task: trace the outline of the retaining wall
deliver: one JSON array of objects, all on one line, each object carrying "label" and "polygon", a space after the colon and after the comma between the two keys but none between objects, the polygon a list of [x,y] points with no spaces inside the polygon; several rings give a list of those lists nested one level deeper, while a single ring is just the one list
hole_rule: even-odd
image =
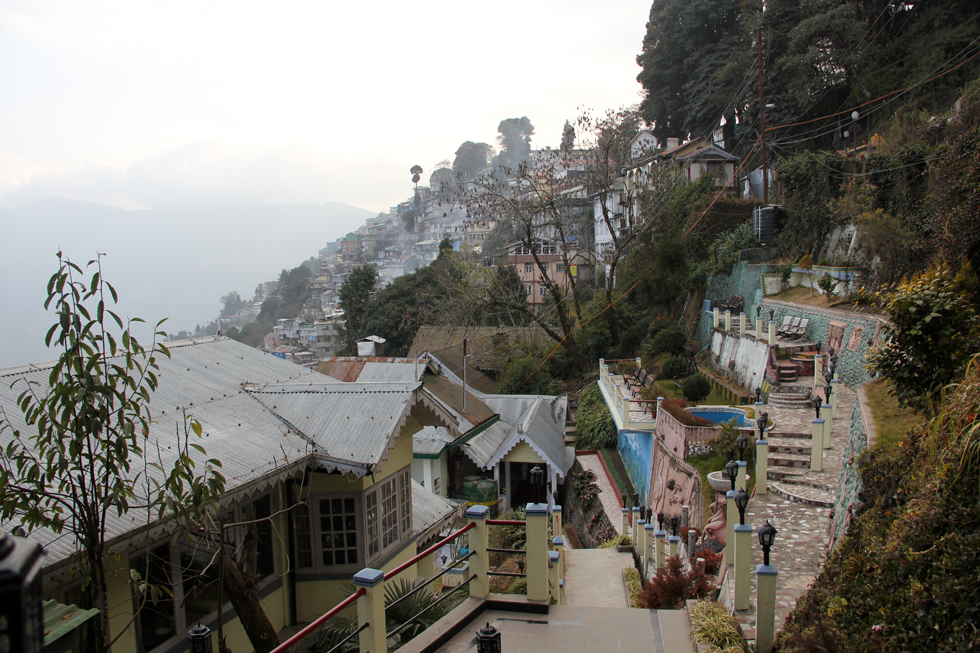
[{"label": "retaining wall", "polygon": [[620,430],[618,436],[618,450],[630,480],[643,503],[647,503],[650,495],[651,477],[653,462],[653,434],[648,431],[632,431]]},{"label": "retaining wall", "polygon": [[[610,517],[605,513],[601,499],[597,497],[589,508],[583,508],[575,492],[574,485],[574,478],[585,473],[581,463],[576,460],[573,464],[569,474],[569,482],[565,482],[565,496],[562,508],[562,515],[563,523],[570,525],[578,537],[581,544],[587,548],[595,548],[602,542],[593,535],[608,528],[612,528]],[[616,515],[616,519],[621,519],[620,515]]]},{"label": "retaining wall", "polygon": [[874,442],[875,429],[863,387],[859,387],[852,411],[851,426],[843,456],[843,465],[839,481],[839,487],[831,518],[829,530],[829,549],[833,549],[847,531],[854,514],[860,507],[859,495],[863,488],[858,461],[866,448]]}]

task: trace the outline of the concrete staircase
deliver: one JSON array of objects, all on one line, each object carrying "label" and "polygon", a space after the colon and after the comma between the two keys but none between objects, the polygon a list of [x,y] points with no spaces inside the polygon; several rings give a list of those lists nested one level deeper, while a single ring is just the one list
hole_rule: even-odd
[{"label": "concrete staircase", "polygon": [[807,474],[810,468],[811,434],[786,432],[768,435],[769,446],[768,471],[768,488],[774,493],[790,501],[818,507],[833,507],[835,498],[835,490],[812,480]]}]

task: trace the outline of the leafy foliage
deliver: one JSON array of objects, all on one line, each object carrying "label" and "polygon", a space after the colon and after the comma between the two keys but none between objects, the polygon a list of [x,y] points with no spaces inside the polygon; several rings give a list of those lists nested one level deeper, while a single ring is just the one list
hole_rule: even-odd
[{"label": "leafy foliage", "polygon": [[868,355],[868,368],[872,372],[886,377],[901,405],[929,415],[936,415],[942,390],[961,375],[971,355],[980,350],[980,317],[970,299],[977,286],[977,280],[968,265],[955,274],[948,264],[940,263],[904,282],[886,289],[880,293],[883,310],[891,321],[883,327],[883,337]]},{"label": "leafy foliage", "polygon": [[683,606],[683,602],[689,599],[702,598],[708,595],[713,589],[713,583],[700,568],[695,567],[685,571],[682,562],[677,555],[666,560],[665,568],[659,569],[646,586],[638,601],[641,607],[648,609],[677,609]]},{"label": "leafy foliage", "polygon": [[676,355],[683,353],[688,342],[688,337],[683,327],[677,323],[673,324],[661,330],[653,337],[649,348],[649,352],[654,355],[664,353]]},{"label": "leafy foliage", "polygon": [[745,643],[738,624],[734,617],[720,604],[704,600],[697,600],[689,611],[691,623],[691,635],[697,645],[704,645],[713,653],[743,653],[745,649]]},{"label": "leafy foliage", "polygon": [[671,356],[661,365],[661,378],[673,379],[684,376],[688,373],[689,367],[688,363],[684,360],[675,356]]},{"label": "leafy foliage", "polygon": [[639,597],[642,591],[642,588],[639,571],[633,566],[624,568],[622,574],[627,593],[630,608],[639,608]]},{"label": "leafy foliage", "polygon": [[617,429],[597,384],[593,383],[586,388],[580,393],[576,423],[576,449],[600,449],[617,445]]},{"label": "leafy foliage", "polygon": [[[220,497],[225,485],[218,460],[207,460],[199,476],[191,451],[200,461],[206,451],[195,441],[203,432],[199,422],[185,416],[184,439],[178,438],[176,459],[164,466],[156,452],[147,450],[151,421],[149,402],[158,385],[159,357],[169,357],[169,351],[155,339],[164,336],[157,321],[149,347],[140,343],[131,329],[139,317],[126,324],[111,308],[118,298],[114,287],[102,278],[100,258],[88,263],[94,272],[88,281],[82,269],[58,252],[59,270],[49,279],[45,308],[56,311],[58,319],[46,334],[46,345],[62,350],[48,377],[48,383],[22,382],[18,403],[28,430],[22,432],[5,412],[0,411],[0,431],[10,431],[12,436],[0,455],[0,523],[13,522],[22,535],[41,529],[69,535],[77,547],[72,563],[84,579],[85,606],[103,609],[94,629],[96,650],[108,651],[107,569],[110,553],[107,545],[108,519],[140,508],[146,511],[146,518],[166,521]],[[136,596],[142,596],[151,589],[144,583]]]},{"label": "leafy foliage", "polygon": [[980,435],[980,371],[974,359],[947,404],[927,428],[913,430],[895,446],[874,448],[864,455],[861,466],[864,489],[860,496],[863,507],[807,594],[799,599],[773,649],[787,653],[820,650],[841,652],[923,650],[945,652],[971,650],[977,642],[975,595],[980,591],[980,533],[975,526],[980,520]]},{"label": "leafy foliage", "polygon": [[685,398],[690,401],[697,402],[707,398],[711,391],[711,385],[707,378],[701,374],[695,374],[688,377],[683,384],[683,391]]}]

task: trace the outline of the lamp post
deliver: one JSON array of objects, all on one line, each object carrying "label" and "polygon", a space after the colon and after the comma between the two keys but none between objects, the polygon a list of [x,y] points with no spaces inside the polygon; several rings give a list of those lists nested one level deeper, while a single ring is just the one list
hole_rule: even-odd
[{"label": "lamp post", "polygon": [[769,444],[766,435],[766,431],[768,424],[768,412],[761,412],[757,417],[756,423],[759,431],[759,436],[756,441],[756,475],[755,490],[756,494],[763,496],[767,494],[768,456]]},{"label": "lamp post", "polygon": [[738,462],[731,460],[725,465],[725,473],[728,477],[731,483],[731,488],[726,494],[726,545],[730,554],[725,554],[729,565],[734,566],[735,536],[736,506],[734,500],[736,493],[736,481],[739,469]]},{"label": "lamp post", "polygon": [[42,582],[41,569],[43,554],[40,544],[24,538],[11,536],[0,529],[0,625],[0,650],[5,651],[40,653],[44,647],[44,622],[41,596]]},{"label": "lamp post", "polygon": [[487,622],[485,627],[481,628],[477,633],[477,649],[478,653],[501,653],[501,633]]},{"label": "lamp post", "polygon": [[680,519],[678,515],[673,515],[670,519],[671,531],[673,535],[677,536],[679,532],[679,527]]},{"label": "lamp post", "polygon": [[665,516],[663,512],[662,511],[657,513],[657,517],[659,530],[664,530],[664,526]]},{"label": "lamp post", "polygon": [[815,395],[811,399],[811,403],[815,410],[815,419],[820,419],[820,409],[822,402],[819,396]]},{"label": "lamp post", "polygon": [[734,492],[735,490],[736,482],[738,471],[738,464],[735,460],[730,460],[726,465],[724,470],[726,475],[729,479],[731,483],[731,491]]},{"label": "lamp post", "polygon": [[200,624],[188,631],[187,636],[189,642],[189,649],[190,653],[211,653],[212,649],[212,643],[211,630],[207,627]]},{"label": "lamp post", "polygon": [[756,639],[756,649],[758,653],[767,653],[771,650],[774,633],[775,609],[775,595],[777,576],[777,567],[769,564],[769,552],[778,531],[767,521],[758,531],[759,542],[763,549],[764,563],[756,566],[757,584]]},{"label": "lamp post", "polygon": [[734,501],[739,513],[739,524],[734,527],[734,547],[735,568],[734,579],[735,585],[734,606],[735,610],[748,610],[750,601],[750,581],[751,543],[752,527],[745,524],[745,513],[749,500],[749,495],[743,488],[735,493]]},{"label": "lamp post", "polygon": [[530,481],[535,490],[535,503],[541,503],[540,498],[540,489],[543,485],[544,481],[544,474],[542,468],[536,464],[530,471]]},{"label": "lamp post", "polygon": [[744,461],[744,457],[748,441],[748,440],[744,433],[740,433],[740,435],[736,438],[736,442],[739,450],[739,462]]}]

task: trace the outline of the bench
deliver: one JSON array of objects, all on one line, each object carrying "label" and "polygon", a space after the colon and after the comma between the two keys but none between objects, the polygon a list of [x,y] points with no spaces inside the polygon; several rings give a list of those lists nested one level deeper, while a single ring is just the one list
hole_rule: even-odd
[{"label": "bench", "polygon": [[683,392],[683,382],[681,381],[677,381],[679,380],[675,377],[673,380],[674,386],[674,391],[676,395],[679,391]]},{"label": "bench", "polygon": [[719,307],[722,313],[729,310],[733,315],[737,315],[742,312],[744,303],[743,297],[738,295],[733,295],[728,302],[720,303]]}]

